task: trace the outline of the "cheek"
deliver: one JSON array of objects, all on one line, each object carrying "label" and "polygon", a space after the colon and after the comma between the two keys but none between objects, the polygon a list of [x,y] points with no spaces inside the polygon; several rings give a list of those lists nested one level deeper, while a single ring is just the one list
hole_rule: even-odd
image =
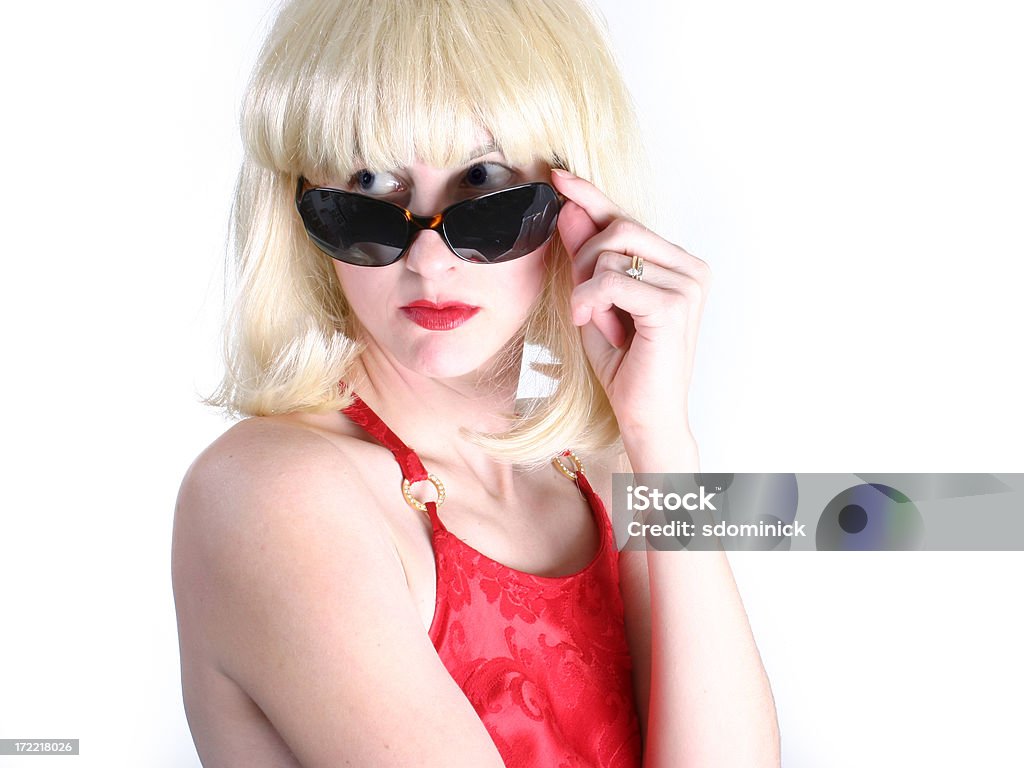
[{"label": "cheek", "polygon": [[521,273],[517,275],[514,284],[519,288],[518,292],[521,297],[526,296],[534,298],[542,294],[548,275],[548,266],[547,261],[550,248],[545,247],[543,251],[525,257],[521,260]]},{"label": "cheek", "polygon": [[347,295],[358,295],[376,289],[385,282],[389,274],[389,267],[365,267],[350,265],[340,261],[334,260],[334,268],[340,284]]},{"label": "cheek", "polygon": [[384,294],[383,278],[387,275],[378,274],[388,268],[373,269],[354,266],[335,261],[334,268],[342,291],[348,304],[356,316],[363,321],[369,320],[373,316],[374,311],[382,308],[382,303],[378,298]]}]

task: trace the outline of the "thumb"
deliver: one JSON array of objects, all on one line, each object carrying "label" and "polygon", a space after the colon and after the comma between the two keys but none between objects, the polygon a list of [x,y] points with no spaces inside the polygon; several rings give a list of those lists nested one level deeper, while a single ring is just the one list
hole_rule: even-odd
[{"label": "thumb", "polygon": [[563,204],[558,217],[557,226],[561,240],[569,255],[574,258],[579,249],[585,242],[598,233],[599,228],[581,206],[570,200]]}]

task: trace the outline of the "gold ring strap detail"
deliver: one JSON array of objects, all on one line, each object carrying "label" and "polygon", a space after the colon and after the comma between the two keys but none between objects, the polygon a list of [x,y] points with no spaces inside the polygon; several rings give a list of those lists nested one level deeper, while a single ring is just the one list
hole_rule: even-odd
[{"label": "gold ring strap detail", "polygon": [[[427,513],[427,508],[425,503],[413,497],[411,491],[412,483],[407,479],[403,479],[402,489],[403,495],[407,503],[413,508],[421,512]],[[425,481],[432,483],[437,493],[436,505],[440,506],[444,503],[446,496],[445,486],[434,473],[429,473]],[[425,482],[423,480],[415,482]]]},{"label": "gold ring strap detail", "polygon": [[584,468],[581,461],[574,452],[568,451],[566,455],[571,459],[575,467],[575,471],[566,467],[562,460],[562,456],[556,456],[552,458],[552,462],[556,467],[560,471],[571,480],[575,480],[578,473],[584,473]]}]

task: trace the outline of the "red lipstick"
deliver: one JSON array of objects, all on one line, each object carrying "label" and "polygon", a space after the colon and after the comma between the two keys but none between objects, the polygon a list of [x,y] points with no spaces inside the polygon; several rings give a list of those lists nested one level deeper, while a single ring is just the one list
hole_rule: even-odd
[{"label": "red lipstick", "polygon": [[405,306],[401,307],[401,311],[411,320],[425,329],[437,331],[451,330],[463,324],[479,311],[479,307],[472,306],[459,302],[445,302],[437,303],[425,300],[417,300]]}]

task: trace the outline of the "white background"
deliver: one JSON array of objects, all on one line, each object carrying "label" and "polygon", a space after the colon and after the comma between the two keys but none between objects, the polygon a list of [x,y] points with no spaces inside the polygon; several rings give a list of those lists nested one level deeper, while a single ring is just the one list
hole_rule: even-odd
[{"label": "white background", "polygon": [[[857,3],[603,1],[618,53],[648,131],[663,234],[711,263],[716,278],[703,325],[691,406],[706,471],[1024,471],[1020,294],[1024,280],[1024,128],[1022,23],[1014,3],[863,0]],[[266,23],[270,2],[72,3],[65,0],[7,10],[0,48],[5,183],[2,188],[3,480],[0,498],[0,738],[80,737],[84,755],[58,759],[65,766],[198,766],[181,705],[169,559],[174,496],[187,464],[228,424],[196,401],[217,382],[217,340],[226,218],[240,151],[236,127],[239,96]],[[1021,555],[957,553],[827,554],[733,556],[734,567],[777,699],[787,766],[1019,765],[1011,728],[1022,720]],[[58,758],[0,758],[0,765],[38,765]]]}]

